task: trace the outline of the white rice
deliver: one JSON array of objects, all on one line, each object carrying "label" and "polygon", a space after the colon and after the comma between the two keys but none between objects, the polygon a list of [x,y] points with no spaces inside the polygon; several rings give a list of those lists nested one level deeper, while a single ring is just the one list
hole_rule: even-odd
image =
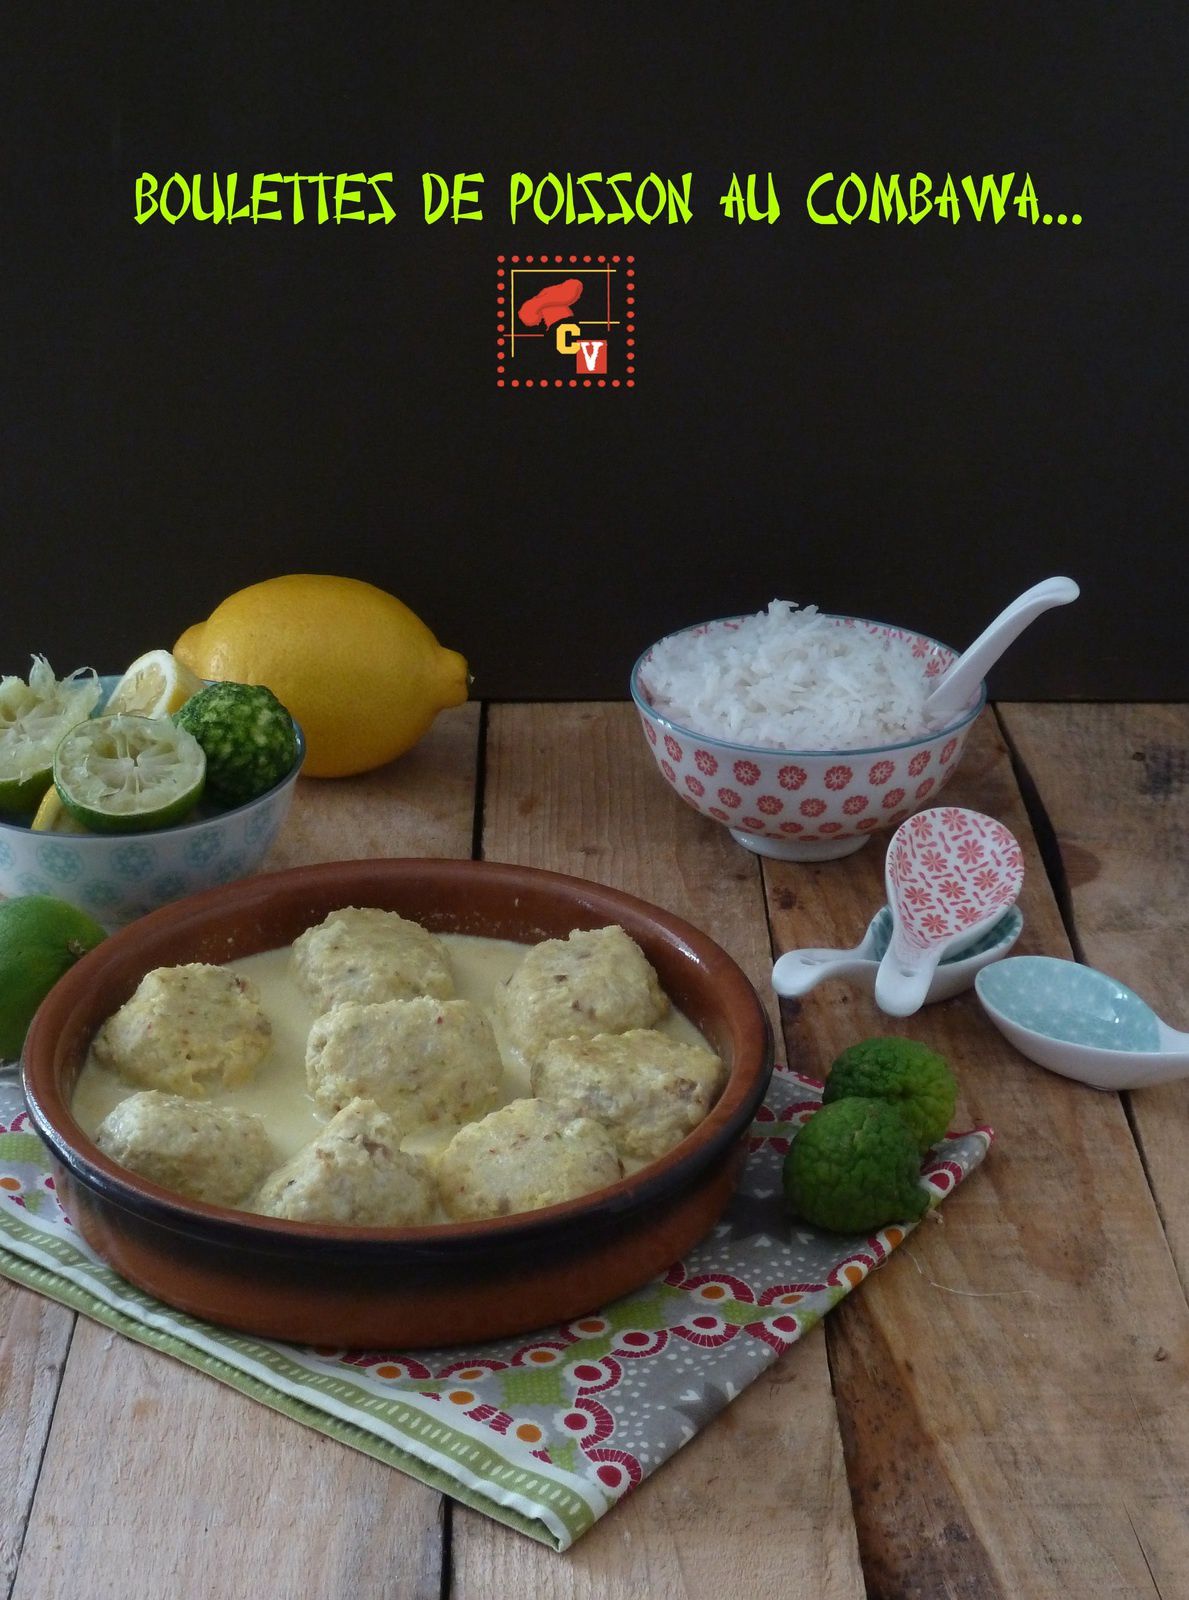
[{"label": "white rice", "polygon": [[841,624],[810,607],[774,600],[764,613],[673,635],[655,645],[639,673],[646,696],[661,715],[698,733],[735,743],[799,751],[834,751],[897,744],[929,730],[923,704],[936,679],[925,677],[926,657],[914,657],[910,643]]}]

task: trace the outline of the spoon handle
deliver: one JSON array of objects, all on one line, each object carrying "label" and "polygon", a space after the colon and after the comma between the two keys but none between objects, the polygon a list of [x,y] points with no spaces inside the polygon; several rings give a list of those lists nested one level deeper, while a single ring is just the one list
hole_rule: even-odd
[{"label": "spoon handle", "polygon": [[925,701],[925,713],[934,725],[949,719],[966,704],[989,669],[1033,620],[1047,609],[1072,602],[1080,593],[1078,585],[1068,577],[1052,577],[1038,583],[1019,596],[998,615],[948,670]]},{"label": "spoon handle", "polygon": [[1160,1048],[1162,1052],[1189,1057],[1189,1033],[1176,1029],[1158,1017],[1157,1019],[1160,1041]]},{"label": "spoon handle", "polygon": [[780,957],[774,965],[772,973],[772,984],[776,994],[784,998],[799,998],[827,979],[857,977],[867,973],[875,963],[863,954],[864,945],[851,950],[806,948],[788,952]]},{"label": "spoon handle", "polygon": [[914,1014],[924,1004],[944,947],[941,943],[922,950],[913,950],[910,959],[894,936],[875,974],[875,1002],[886,1015],[904,1017]]}]

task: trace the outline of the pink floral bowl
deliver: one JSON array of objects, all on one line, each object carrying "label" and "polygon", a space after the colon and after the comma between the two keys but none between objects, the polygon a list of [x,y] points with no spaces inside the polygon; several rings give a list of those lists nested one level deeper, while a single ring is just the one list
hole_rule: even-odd
[{"label": "pink floral bowl", "polygon": [[[967,737],[986,700],[985,685],[947,726],[889,746],[834,751],[781,749],[731,743],[673,722],[654,709],[646,684],[652,647],[638,659],[631,674],[631,692],[657,768],[682,800],[704,816],[727,826],[737,841],[759,855],[806,861],[837,859],[858,850],[877,830],[893,828],[935,798],[958,765]],[[864,629],[913,654],[927,680],[939,677],[955,659],[955,651],[926,636],[865,619],[833,616],[837,626]],[[740,619],[728,618],[700,625],[690,632],[728,628]]]}]

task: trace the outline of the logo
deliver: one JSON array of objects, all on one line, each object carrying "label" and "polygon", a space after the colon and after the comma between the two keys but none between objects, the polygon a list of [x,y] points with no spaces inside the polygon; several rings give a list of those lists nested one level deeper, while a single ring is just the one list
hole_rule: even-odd
[{"label": "logo", "polygon": [[630,388],[636,385],[636,275],[633,255],[521,254],[497,257],[497,292],[496,379],[498,387],[555,388]]}]

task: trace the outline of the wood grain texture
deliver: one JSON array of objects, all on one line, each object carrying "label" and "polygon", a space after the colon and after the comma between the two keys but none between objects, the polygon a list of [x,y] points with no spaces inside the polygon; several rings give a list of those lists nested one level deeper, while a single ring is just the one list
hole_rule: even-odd
[{"label": "wood grain texture", "polygon": [[481,707],[475,702],[441,713],[426,738],[401,759],[373,772],[346,779],[299,779],[293,808],[264,865],[268,871],[315,861],[400,856],[427,857],[470,857],[473,837],[476,763]]},{"label": "wood grain texture", "polygon": [[6,1280],[0,1280],[0,1595],[8,1595],[23,1545],[26,1524],[54,1411],[74,1320],[73,1312]]},{"label": "wood grain texture", "polygon": [[[493,1595],[633,1597],[646,1593],[659,1600],[738,1593],[756,1597],[811,1594],[832,1600],[864,1594],[822,1340],[816,1334],[800,1344],[588,1534],[564,1559],[461,1507],[455,1510],[452,1549],[453,1593],[457,1600],[486,1600]],[[758,864],[730,841],[724,829],[694,816],[659,781],[630,706],[583,705],[495,707],[489,718],[483,840],[484,856],[572,872],[642,895],[703,927],[739,961],[765,997],[771,960]]]},{"label": "wood grain texture", "polygon": [[[1170,1025],[1189,1031],[1189,996],[1186,992],[1186,952],[1189,947],[1189,707],[1182,705],[1010,705],[999,708],[1007,733],[1030,775],[1056,835],[1082,959],[1133,987]],[[1185,1132],[1189,1125],[1189,1080],[1140,1090],[1128,1097],[1130,1114],[1183,1286],[1189,1291],[1189,1163],[1185,1157]]]},{"label": "wood grain texture", "polygon": [[397,1472],[216,1384],[210,1378],[79,1319],[13,1600],[42,1600],[62,1594],[97,1600],[162,1600],[193,1595],[208,1600],[255,1600],[259,1596],[400,1595],[436,1600],[440,1591],[440,1497]]},{"label": "wood grain texture", "polygon": [[[959,1126],[990,1122],[1000,1138],[983,1165],[889,1263],[827,1319],[826,1327],[866,1579],[873,1596],[1109,1597],[1184,1593],[1189,1544],[1189,1316],[1119,1098],[1071,1084],[1026,1062],[1001,1041],[969,994],[899,1023],[878,1013],[870,996],[838,983],[825,985],[789,1012],[803,1069],[823,1075],[839,1048],[874,1034],[904,1033],[942,1050],[960,1078]],[[852,944],[884,895],[879,844],[845,860],[815,867],[765,864],[773,929],[778,946]],[[995,723],[984,717],[944,798],[1000,817],[1025,844],[1024,951],[1068,952],[1064,932]]]},{"label": "wood grain texture", "polygon": [[[80,1318],[68,1360],[14,1589],[16,1600],[41,1600],[58,1595],[145,1600],[201,1595],[207,1600],[286,1600],[307,1595],[439,1596],[442,1570],[442,1497],[388,1466],[348,1449],[155,1352],[126,1341]],[[373,855],[470,856],[480,713],[470,705],[445,715],[411,756],[363,779],[300,782],[290,816],[268,866]]]}]

